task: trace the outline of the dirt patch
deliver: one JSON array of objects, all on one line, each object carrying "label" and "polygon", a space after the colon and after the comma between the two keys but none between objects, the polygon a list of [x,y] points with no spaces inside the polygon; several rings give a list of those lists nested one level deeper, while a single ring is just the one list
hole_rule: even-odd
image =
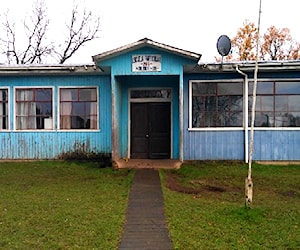
[{"label": "dirt patch", "polygon": [[[180,183],[179,179],[176,175],[176,174],[167,173],[166,176],[166,186],[171,190],[178,192],[197,195],[203,193],[211,192],[216,193],[222,193],[228,191],[229,191],[228,188],[222,186],[212,185],[206,184],[199,181],[198,182],[200,185],[193,187],[186,186],[181,183]],[[193,184],[193,182],[190,183]]]},{"label": "dirt patch", "polygon": [[289,190],[287,191],[279,193],[283,196],[288,197],[295,197],[297,194],[297,192],[293,190]]}]

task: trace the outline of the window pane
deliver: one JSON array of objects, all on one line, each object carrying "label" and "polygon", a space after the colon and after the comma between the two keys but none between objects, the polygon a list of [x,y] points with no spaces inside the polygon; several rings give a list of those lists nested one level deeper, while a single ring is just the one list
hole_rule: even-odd
[{"label": "window pane", "polygon": [[21,90],[17,90],[17,94],[16,96],[17,101],[33,101],[33,90],[23,89]]},{"label": "window pane", "polygon": [[217,90],[217,83],[193,83],[192,86],[193,96],[204,95],[215,95]]},{"label": "window pane", "polygon": [[51,101],[52,99],[52,90],[50,89],[39,89],[35,91],[36,93],[35,100],[38,101]]},{"label": "window pane", "polygon": [[242,126],[243,124],[243,113],[241,112],[221,112],[223,113],[218,113],[217,122],[218,120],[217,125],[219,127],[235,127]]},{"label": "window pane", "polygon": [[227,83],[203,83],[194,82],[192,85],[192,115],[193,113],[192,123],[193,127],[226,127],[243,126],[243,85],[241,82]]},{"label": "window pane", "polygon": [[[53,107],[52,98],[52,89],[46,88],[34,88],[30,89],[17,89],[16,92],[16,129],[45,129],[45,119],[49,120],[49,118],[52,118],[52,105]],[[47,129],[53,128],[48,125]]]},{"label": "window pane", "polygon": [[[273,112],[255,112],[255,119],[254,126],[257,127],[273,127],[274,125],[274,116]],[[251,116],[251,112],[249,112],[249,122],[248,126],[251,126],[251,122],[252,118]]]},{"label": "window pane", "polygon": [[79,92],[79,101],[96,101],[96,89],[80,89]]},{"label": "window pane", "polygon": [[229,111],[230,109],[231,104],[230,99],[230,97],[228,96],[220,96],[222,97],[218,97],[218,111]]},{"label": "window pane", "polygon": [[205,126],[208,127],[216,127],[217,125],[217,121],[216,123],[217,117],[217,113],[215,112],[206,112],[204,113],[205,117]]},{"label": "window pane", "polygon": [[67,101],[78,100],[78,97],[77,90],[67,89],[61,89],[60,92],[60,97],[61,101]]},{"label": "window pane", "polygon": [[231,104],[232,102],[231,109],[231,110],[236,111],[242,111],[243,109],[243,96],[232,96],[231,99]]},{"label": "window pane", "polygon": [[131,90],[130,95],[131,98],[167,98],[171,98],[171,90],[169,89],[157,89],[149,90],[146,89],[142,90]]},{"label": "window pane", "polygon": [[272,96],[262,96],[260,97],[261,101],[261,109],[259,110],[266,111],[273,111],[274,107],[274,97]]},{"label": "window pane", "polygon": [[230,120],[230,125],[228,126],[237,127],[243,126],[243,112],[233,112],[235,113],[231,113]]},{"label": "window pane", "polygon": [[300,82],[276,82],[276,94],[300,94]]},{"label": "window pane", "polygon": [[72,115],[81,115],[85,114],[86,110],[85,112],[85,103],[83,102],[81,103],[77,102],[73,102],[72,107]]},{"label": "window pane", "polygon": [[37,115],[40,115],[52,117],[52,103],[50,102],[39,102],[41,103],[37,103],[36,110]]},{"label": "window pane", "polygon": [[300,112],[290,112],[289,115],[290,126],[293,127],[300,127]]},{"label": "window pane", "polygon": [[216,111],[217,105],[217,98],[214,96],[208,96],[210,97],[206,97],[205,100],[205,110],[208,111]]},{"label": "window pane", "polygon": [[195,97],[193,97],[192,102],[193,106],[193,110],[204,111],[205,111],[205,97],[197,96]]},{"label": "window pane", "polygon": [[218,95],[242,95],[243,93],[243,87],[242,83],[236,82],[238,83],[219,83],[218,86]]},{"label": "window pane", "polygon": [[290,95],[292,96],[288,96],[288,104],[289,110],[296,111],[300,111],[300,95]]},{"label": "window pane", "polygon": [[[273,94],[274,92],[274,83],[272,82],[257,82],[257,94]],[[249,95],[252,95],[253,93],[253,87],[254,83],[252,82],[250,82],[249,85]]]},{"label": "window pane", "polygon": [[8,129],[8,90],[6,89],[0,89],[0,130],[4,129]]},{"label": "window pane", "polygon": [[282,112],[275,112],[275,127],[286,127],[290,126],[289,116],[288,113]]},{"label": "window pane", "polygon": [[288,97],[286,96],[275,96],[275,111],[287,111],[288,109]]},{"label": "window pane", "polygon": [[97,88],[76,88],[70,89],[60,89],[60,94],[61,98],[60,103],[60,129],[97,129]]}]

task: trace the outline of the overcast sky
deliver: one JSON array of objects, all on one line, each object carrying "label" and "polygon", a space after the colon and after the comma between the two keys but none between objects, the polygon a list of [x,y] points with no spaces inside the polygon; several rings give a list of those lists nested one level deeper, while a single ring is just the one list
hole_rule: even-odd
[{"label": "overcast sky", "polygon": [[[73,63],[92,63],[91,56],[131,43],[146,37],[153,40],[183,49],[202,54],[202,62],[214,62],[214,56],[218,56],[216,45],[217,40],[220,35],[227,34],[230,38],[236,35],[238,28],[243,27],[243,22],[247,19],[257,24],[259,13],[259,0],[162,0],[76,0],[82,2],[97,15],[101,17],[102,21],[101,32],[100,34],[101,38],[85,45],[83,49],[79,50],[73,58],[66,62]],[[262,0],[261,27],[261,33],[264,33],[270,25],[274,25],[278,28],[289,28],[293,38],[300,42],[300,34],[299,30],[300,18],[298,5],[300,0]],[[66,19],[67,13],[72,8],[73,0],[45,0],[48,7],[50,17],[52,24],[57,30],[56,34],[58,35],[60,26]],[[29,13],[34,0],[10,0],[1,2],[1,11],[3,12],[7,7],[17,17],[22,17]]]}]

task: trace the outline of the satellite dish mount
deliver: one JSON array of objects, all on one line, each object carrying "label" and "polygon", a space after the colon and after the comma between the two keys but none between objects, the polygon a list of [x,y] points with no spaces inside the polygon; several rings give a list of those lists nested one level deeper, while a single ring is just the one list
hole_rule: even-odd
[{"label": "satellite dish mount", "polygon": [[228,36],[226,35],[222,35],[218,38],[217,43],[217,48],[218,52],[222,57],[222,65],[223,63],[223,57],[228,55],[231,49],[231,42]]}]

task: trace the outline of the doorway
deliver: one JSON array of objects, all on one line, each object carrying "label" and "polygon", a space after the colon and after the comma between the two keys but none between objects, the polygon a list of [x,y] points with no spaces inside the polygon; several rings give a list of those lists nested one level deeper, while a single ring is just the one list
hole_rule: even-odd
[{"label": "doorway", "polygon": [[130,128],[131,142],[130,153],[130,157],[134,159],[170,159],[171,141],[171,102],[154,102],[136,103],[132,102],[130,105],[131,123]]}]

